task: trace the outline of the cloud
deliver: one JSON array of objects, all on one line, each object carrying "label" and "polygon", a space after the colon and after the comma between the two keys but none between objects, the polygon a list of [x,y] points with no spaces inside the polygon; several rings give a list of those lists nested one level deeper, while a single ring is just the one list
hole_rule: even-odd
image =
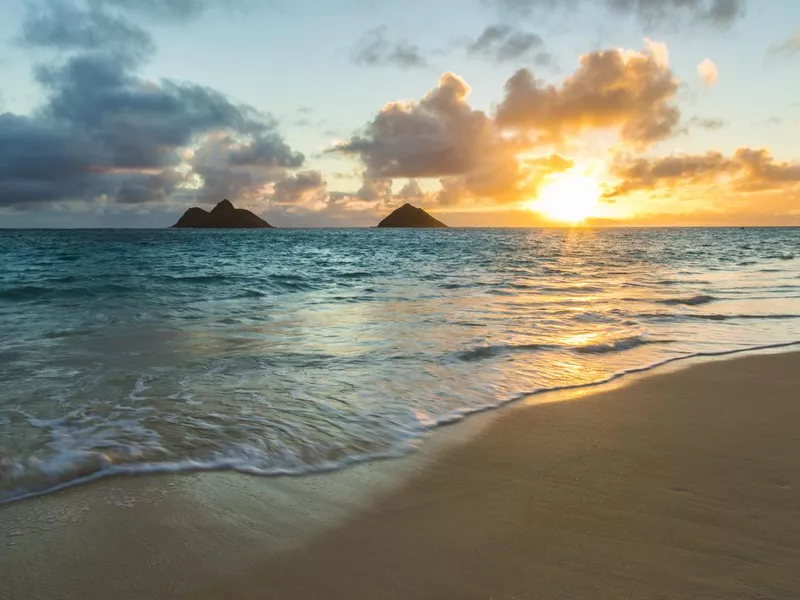
[{"label": "cloud", "polygon": [[90,0],[91,4],[96,7],[104,6],[108,8],[115,8],[119,10],[124,10],[130,13],[137,14],[159,21],[173,21],[182,22],[197,18],[209,9],[216,7],[223,7],[229,10],[240,3],[239,0]]},{"label": "cloud", "polygon": [[450,191],[439,199],[447,203],[452,196],[454,187],[476,196],[495,195],[498,200],[517,195],[524,183],[516,156],[519,146],[512,141],[504,139],[493,120],[483,112],[470,107],[468,99],[471,90],[464,80],[452,73],[445,73],[434,90],[430,91],[418,102],[395,102],[387,104],[363,130],[332,150],[336,152],[358,156],[365,167],[365,180],[388,180],[398,178],[444,178],[443,183]]},{"label": "cloud", "polygon": [[387,35],[387,28],[383,26],[367,31],[356,44],[351,55],[353,62],[360,65],[375,66],[396,66],[402,68],[409,68],[424,67],[427,63],[417,46],[402,40],[390,40]]},{"label": "cloud", "polygon": [[697,72],[702,82],[709,86],[713,86],[717,83],[718,77],[718,70],[714,62],[710,59],[707,58],[698,64],[697,68]]},{"label": "cloud", "polygon": [[782,43],[777,45],[772,48],[772,53],[792,55],[800,52],[800,29],[799,31]]},{"label": "cloud", "polygon": [[362,182],[362,185],[356,193],[356,197],[366,202],[372,202],[387,203],[391,201],[392,195],[393,181],[391,178],[379,177],[373,177],[368,174],[364,174]]},{"label": "cloud", "polygon": [[236,166],[256,166],[294,168],[300,168],[304,162],[304,157],[301,153],[294,151],[284,139],[274,130],[268,130],[254,136],[249,142],[240,144],[230,152],[228,159],[229,164]]},{"label": "cloud", "polygon": [[[439,179],[439,192],[422,194],[416,181],[407,184],[393,202],[412,193],[427,204],[450,206],[480,202],[496,204],[512,203],[535,196],[537,189],[547,175],[572,166],[570,161],[557,156],[527,157],[522,155],[532,147],[528,140],[503,130],[493,118],[469,105],[470,86],[454,73],[444,73],[436,86],[418,102],[395,102],[387,104],[366,126],[347,141],[334,147],[331,151],[359,157],[364,167],[364,188],[359,192],[360,198],[387,201],[389,183],[395,179]],[[365,190],[372,190],[377,182],[381,182],[383,194],[365,194]]]},{"label": "cloud", "polygon": [[[141,58],[152,43],[148,35],[118,15],[99,8],[99,3],[84,11],[59,0],[34,6],[24,20],[22,37],[25,43],[68,52],[62,62],[39,64],[34,77],[46,92],[45,101],[31,116],[0,114],[0,206],[33,207],[52,202],[77,201],[125,205],[164,202],[185,202],[199,198],[211,202],[243,195],[250,197],[304,162],[304,157],[290,148],[277,131],[275,121],[248,106],[236,104],[218,91],[199,85],[169,80],[151,81],[137,75]],[[94,31],[99,26],[109,26],[109,31]]]},{"label": "cloud", "polygon": [[[613,12],[622,15],[631,15],[650,26],[666,23],[673,24],[677,21],[703,22],[723,27],[729,26],[743,14],[746,0],[598,0]],[[528,17],[558,9],[567,10],[576,10],[580,4],[594,4],[597,0],[484,0],[488,3],[496,5],[505,12],[517,17]]]},{"label": "cloud", "polygon": [[193,174],[200,178],[202,184],[193,194],[194,201],[202,203],[212,203],[222,198],[234,199],[240,203],[256,206],[276,196],[273,184],[283,181],[280,200],[287,203],[293,180],[297,192],[299,183],[308,181],[309,173],[299,174],[293,179],[287,170],[301,167],[304,161],[303,155],[295,152],[273,131],[259,132],[246,141],[225,132],[217,132],[205,137],[193,152],[189,163]]},{"label": "cloud", "polygon": [[410,179],[403,187],[397,195],[400,198],[406,200],[412,200],[425,198],[425,194],[417,180]]},{"label": "cloud", "polygon": [[744,175],[743,180],[738,182],[738,187],[745,191],[780,188],[788,184],[794,185],[800,183],[800,163],[794,162],[779,162],[775,160],[767,149],[763,148],[757,150],[743,147],[736,150],[734,160],[740,165]]},{"label": "cloud", "polygon": [[272,202],[282,205],[292,205],[312,201],[324,202],[327,198],[327,185],[322,172],[315,170],[310,170],[293,174],[289,174],[276,182],[274,186],[274,192],[271,198]]},{"label": "cloud", "polygon": [[[528,69],[521,69],[507,81],[505,98],[493,116],[469,106],[470,86],[456,74],[444,73],[435,88],[416,101],[388,103],[359,131],[329,151],[359,158],[364,168],[364,183],[357,195],[362,200],[390,202],[420,189],[406,187],[397,195],[392,195],[390,185],[394,179],[438,179],[440,191],[418,196],[426,203],[447,206],[470,204],[510,204],[534,197],[547,175],[573,168],[573,162],[559,155],[537,156],[530,154],[542,146],[558,144],[590,130],[614,130],[630,148],[641,149],[678,132],[680,115],[673,101],[679,85],[669,69],[667,46],[649,40],[645,51],[611,50],[583,55],[579,69],[558,86],[539,83]],[[509,30],[489,30],[479,48],[492,48]]]},{"label": "cloud", "polygon": [[665,69],[669,67],[669,50],[666,43],[653,40],[649,38],[644,38],[646,52],[651,55],[658,65]]},{"label": "cloud", "polygon": [[186,174],[173,169],[167,169],[154,174],[142,173],[132,173],[121,179],[119,188],[116,194],[116,201],[121,204],[140,204],[158,202],[166,203],[178,189],[180,185],[186,182]]},{"label": "cloud", "polygon": [[5,113],[0,115],[0,206],[48,202],[67,196],[101,193],[110,187],[106,177],[93,177],[93,173],[110,165],[101,145],[88,136],[80,135],[68,127],[59,126],[27,117]]},{"label": "cloud", "polygon": [[541,37],[534,33],[522,31],[507,25],[493,25],[485,28],[479,37],[467,44],[467,52],[474,56],[481,56],[499,62],[511,61],[525,58],[532,60],[538,65],[544,66],[550,64],[552,60],[552,56],[544,50],[544,43]]},{"label": "cloud", "polygon": [[800,185],[800,163],[776,161],[766,149],[752,149],[742,146],[729,157],[715,151],[699,155],[675,155],[653,159],[617,157],[610,171],[621,182],[606,195],[613,198],[641,190],[682,189],[688,186],[714,186],[715,190],[725,187],[729,190],[739,192],[748,192],[780,189]]},{"label": "cloud", "polygon": [[28,45],[63,50],[106,51],[142,58],[154,51],[154,43],[148,32],[118,15],[110,14],[99,9],[83,10],[66,1],[52,0],[46,4],[33,4],[25,17],[22,26],[22,41]]},{"label": "cloud", "polygon": [[694,126],[709,130],[717,130],[722,128],[727,124],[724,120],[716,118],[703,118],[695,116],[688,120],[688,126]]},{"label": "cloud", "polygon": [[608,50],[595,52],[581,56],[579,69],[559,86],[547,84],[536,79],[530,70],[522,69],[516,72],[506,84],[505,97],[498,108],[497,120],[502,125],[537,134],[545,141],[557,141],[568,135],[575,135],[590,129],[616,129],[624,142],[636,147],[643,148],[676,133],[681,113],[673,103],[678,89],[678,82],[666,63],[666,47],[649,42],[645,51]]},{"label": "cloud", "polygon": [[221,129],[229,129],[244,134],[259,134],[269,126],[252,109],[235,105],[219,92],[202,86],[165,80],[156,83],[143,80],[128,71],[125,63],[112,56],[79,55],[69,59],[64,65],[41,67],[37,73],[37,79],[49,93],[48,101],[39,113],[52,122],[64,123],[88,133],[106,149],[114,166],[129,168],[152,168],[177,165],[181,160],[180,150],[192,143],[197,136]]},{"label": "cloud", "polygon": [[452,73],[446,73],[441,78],[437,87],[425,95],[420,102],[394,102],[387,104],[361,132],[334,149],[338,152],[357,155],[361,157],[370,175],[384,178],[413,177],[431,177],[463,173],[479,162],[482,153],[497,142],[497,133],[490,118],[481,111],[473,110],[467,100],[471,90],[464,80]]}]

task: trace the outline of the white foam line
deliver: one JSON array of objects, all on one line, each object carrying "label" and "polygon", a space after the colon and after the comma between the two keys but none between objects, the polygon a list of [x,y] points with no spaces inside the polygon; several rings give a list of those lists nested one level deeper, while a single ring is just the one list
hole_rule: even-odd
[{"label": "white foam line", "polygon": [[[339,470],[351,465],[374,460],[380,460],[400,457],[410,451],[411,445],[405,440],[382,453],[350,456],[340,461],[331,461],[309,468],[285,468],[263,469],[243,463],[241,459],[229,458],[206,462],[193,460],[159,463],[143,463],[133,466],[114,466],[40,490],[28,492],[0,500],[1,505],[50,494],[107,477],[122,475],[138,475],[166,473],[216,471],[231,470],[251,475],[266,476],[300,476]],[[469,416],[505,406],[529,397],[547,392],[564,391],[597,387],[614,381],[628,375],[647,372],[669,364],[696,358],[709,358],[800,346],[800,340],[789,342],[719,351],[700,352],[668,358],[646,366],[630,368],[593,382],[548,388],[541,388],[518,394],[506,400],[465,410],[455,411],[435,421],[434,427],[452,424],[462,420]]]}]

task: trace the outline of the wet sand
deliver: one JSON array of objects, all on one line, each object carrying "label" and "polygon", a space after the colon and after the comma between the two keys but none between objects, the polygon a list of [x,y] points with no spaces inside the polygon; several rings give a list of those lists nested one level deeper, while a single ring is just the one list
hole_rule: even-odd
[{"label": "wet sand", "polygon": [[618,387],[581,393],[566,401],[519,404],[457,427],[410,459],[375,463],[338,473],[304,478],[256,479],[233,473],[110,479],[49,496],[0,507],[0,598],[129,598],[522,599],[692,599],[797,598],[800,588],[800,353],[743,357],[640,378]]}]

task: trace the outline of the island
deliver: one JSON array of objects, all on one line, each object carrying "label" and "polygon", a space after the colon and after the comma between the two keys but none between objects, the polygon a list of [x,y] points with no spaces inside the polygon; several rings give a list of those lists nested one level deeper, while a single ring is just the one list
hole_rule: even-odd
[{"label": "island", "polygon": [[396,228],[447,228],[448,226],[430,215],[424,210],[408,203],[395,210],[380,222],[377,227]]},{"label": "island", "polygon": [[225,199],[215,206],[210,212],[198,207],[189,208],[172,228],[216,228],[223,229],[262,228],[274,228],[270,224],[247,209],[235,208],[229,200]]}]

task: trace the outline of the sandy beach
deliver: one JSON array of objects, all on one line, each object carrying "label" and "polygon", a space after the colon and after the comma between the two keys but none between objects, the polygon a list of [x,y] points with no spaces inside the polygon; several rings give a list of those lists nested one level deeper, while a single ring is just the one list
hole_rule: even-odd
[{"label": "sandy beach", "polygon": [[316,477],[267,479],[227,473],[109,479],[51,495],[0,507],[0,595],[1,599],[256,598],[313,598],[650,599],[797,599],[800,585],[800,352],[744,357],[639,377],[615,387],[575,393],[563,402],[542,396],[451,428],[408,460],[384,461]]}]

